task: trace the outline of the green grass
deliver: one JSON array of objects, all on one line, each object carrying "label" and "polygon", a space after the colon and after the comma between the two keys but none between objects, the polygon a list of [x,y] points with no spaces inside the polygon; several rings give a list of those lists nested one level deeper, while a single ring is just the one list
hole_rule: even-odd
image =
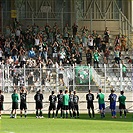
[{"label": "green grass", "polygon": [[36,120],[35,115],[28,115],[26,119],[25,118],[21,118],[18,116],[17,115],[17,119],[13,119],[9,118],[9,115],[2,115],[2,119],[0,121],[0,133],[132,133],[133,131],[133,114],[129,113],[128,112],[126,120],[125,118],[121,118],[112,119],[110,114],[106,114],[106,117],[103,119],[101,119],[99,114],[96,114],[96,118],[94,119],[89,119],[88,115],[86,114],[81,114],[79,119],[63,119],[59,118],[53,119],[52,118],[48,119],[47,116],[46,114],[45,117],[46,118],[41,119],[37,119]]}]

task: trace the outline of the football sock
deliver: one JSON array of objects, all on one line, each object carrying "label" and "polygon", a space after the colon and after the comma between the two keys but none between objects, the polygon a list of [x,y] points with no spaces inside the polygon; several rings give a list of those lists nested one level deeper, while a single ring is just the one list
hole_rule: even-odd
[{"label": "football sock", "polygon": [[52,116],[54,119],[54,110]]},{"label": "football sock", "polygon": [[66,112],[66,118],[68,118],[68,112]]},{"label": "football sock", "polygon": [[94,118],[95,117],[94,110],[92,110],[92,114]]},{"label": "football sock", "polygon": [[70,110],[70,117],[72,117],[72,114]]},{"label": "football sock", "polygon": [[36,110],[36,116],[38,116],[38,110]]},{"label": "football sock", "polygon": [[126,116],[126,110],[124,110],[124,116]]},{"label": "football sock", "polygon": [[120,116],[122,116],[122,111],[120,111]]},{"label": "football sock", "polygon": [[27,116],[27,112],[25,110],[25,118]]},{"label": "football sock", "polygon": [[56,110],[56,118],[58,114],[58,110]]},{"label": "football sock", "polygon": [[40,109],[40,116],[42,116],[42,111]]},{"label": "football sock", "polygon": [[49,110],[48,117],[49,119],[50,117],[50,112]]}]

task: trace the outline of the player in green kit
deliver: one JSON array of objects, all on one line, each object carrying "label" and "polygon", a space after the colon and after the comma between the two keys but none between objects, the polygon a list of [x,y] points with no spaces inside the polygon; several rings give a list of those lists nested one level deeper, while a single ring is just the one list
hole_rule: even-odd
[{"label": "player in green kit", "polygon": [[124,91],[120,91],[120,95],[121,94],[118,99],[119,103],[120,114],[120,118],[122,118],[122,112],[124,109],[124,116],[126,119],[126,108],[125,104],[126,96],[124,96]]},{"label": "player in green kit", "polygon": [[[18,108],[18,103],[19,97],[16,89],[14,89],[14,93],[11,95],[12,101],[12,109],[11,113],[10,118],[16,118],[16,111]],[[14,117],[13,114],[13,110],[14,112]]]},{"label": "player in green kit", "polygon": [[105,103],[104,98],[105,100],[105,95],[103,94],[101,89],[99,89],[99,93],[97,94],[98,104],[99,102],[100,115],[101,113],[101,118],[105,117]]},{"label": "player in green kit", "polygon": [[[63,118],[66,118],[64,117],[68,118],[68,114],[69,104],[69,99],[68,90],[65,90],[65,94],[63,96]],[[65,115],[66,115],[66,116],[65,117]]]}]

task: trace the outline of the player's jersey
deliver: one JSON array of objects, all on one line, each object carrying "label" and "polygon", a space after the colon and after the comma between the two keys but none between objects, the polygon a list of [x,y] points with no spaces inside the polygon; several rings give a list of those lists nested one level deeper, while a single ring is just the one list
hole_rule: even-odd
[{"label": "player's jersey", "polygon": [[57,96],[58,100],[58,104],[63,104],[63,94],[58,94]]},{"label": "player's jersey", "polygon": [[126,96],[122,95],[120,95],[118,99],[118,100],[120,104],[124,104],[125,105]]},{"label": "player's jersey", "polygon": [[71,94],[69,96],[69,102],[72,103],[74,102],[74,96],[75,95]]},{"label": "player's jersey", "polygon": [[3,103],[4,99],[4,96],[2,95],[0,95],[0,103]]},{"label": "player's jersey", "polygon": [[18,102],[19,98],[18,94],[17,93],[13,93],[12,96],[12,102]]},{"label": "player's jersey", "polygon": [[105,95],[103,93],[99,93],[97,96],[98,100],[98,103],[101,104],[105,104],[104,97],[105,99]]},{"label": "player's jersey", "polygon": [[69,104],[69,95],[68,94],[64,94],[63,97],[63,105],[64,105],[68,106]]},{"label": "player's jersey", "polygon": [[24,93],[20,93],[20,99],[22,103],[26,103],[26,95],[28,94]]},{"label": "player's jersey", "polygon": [[37,102],[42,102],[43,98],[43,94],[38,93],[34,96],[34,100]]},{"label": "player's jersey", "polygon": [[108,99],[110,100],[110,103],[116,103],[117,95],[115,94],[110,94]]},{"label": "player's jersey", "polygon": [[74,104],[77,105],[79,100],[79,97],[76,95],[74,95],[73,98]]},{"label": "player's jersey", "polygon": [[50,104],[55,104],[56,102],[56,96],[54,95],[50,95],[49,98]]},{"label": "player's jersey", "polygon": [[93,103],[94,97],[94,95],[92,94],[87,94],[86,97],[87,102],[89,103]]}]

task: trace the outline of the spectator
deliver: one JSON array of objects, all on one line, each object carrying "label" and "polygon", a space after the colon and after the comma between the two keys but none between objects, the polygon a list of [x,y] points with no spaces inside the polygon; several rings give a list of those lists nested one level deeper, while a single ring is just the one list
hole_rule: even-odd
[{"label": "spectator", "polygon": [[70,28],[68,24],[67,23],[63,30],[63,38],[67,41],[69,37],[70,32],[69,34],[69,32]]},{"label": "spectator", "polygon": [[77,26],[75,22],[72,27],[73,34],[73,38],[75,38],[76,33],[77,35],[78,28],[78,24]]},{"label": "spectator", "polygon": [[125,64],[124,65],[124,61],[120,62],[122,63],[122,73],[123,77],[126,77],[127,72],[127,68]]},{"label": "spectator", "polygon": [[98,51],[96,49],[93,54],[94,62],[94,68],[96,68],[96,64],[98,69],[99,67],[99,55],[100,55]]},{"label": "spectator", "polygon": [[88,47],[92,50],[94,50],[94,45],[93,40],[94,40],[92,36],[90,34],[88,37]]},{"label": "spectator", "polygon": [[127,51],[126,50],[126,38],[123,34],[121,38],[120,37],[121,45],[121,50]]},{"label": "spectator", "polygon": [[36,54],[33,47],[32,47],[30,51],[28,53],[28,57],[31,58],[35,58],[36,56]]},{"label": "spectator", "polygon": [[107,47],[104,53],[104,63],[107,64],[108,64],[108,63],[110,52],[108,48]]},{"label": "spectator", "polygon": [[1,48],[0,49],[0,62],[2,62],[2,58],[3,52]]},{"label": "spectator", "polygon": [[11,51],[13,60],[14,60],[14,62],[17,60],[18,50],[16,47],[16,45],[14,45]]},{"label": "spectator", "polygon": [[86,53],[87,66],[88,64],[92,65],[92,52],[88,47],[88,49]]},{"label": "spectator", "polygon": [[121,50],[117,49],[114,51],[115,61],[117,64],[120,64],[120,59],[121,61],[120,56],[121,52],[119,51]]}]

